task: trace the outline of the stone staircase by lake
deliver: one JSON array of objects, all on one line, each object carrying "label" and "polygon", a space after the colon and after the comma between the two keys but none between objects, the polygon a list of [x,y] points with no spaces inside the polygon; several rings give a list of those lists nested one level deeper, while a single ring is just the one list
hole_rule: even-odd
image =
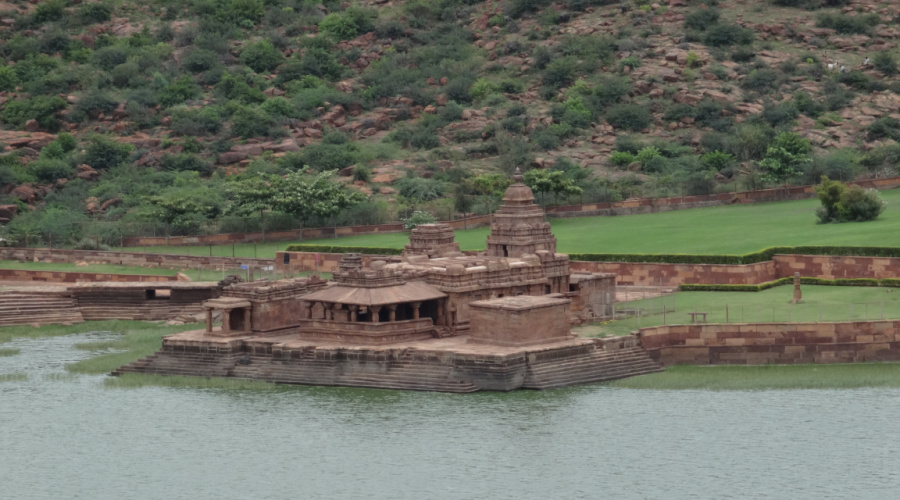
[{"label": "stone staircase by lake", "polygon": [[581,355],[549,359],[530,360],[525,380],[522,387],[532,389],[550,389],[588,383],[607,381],[663,371],[661,367],[656,363],[642,347],[635,345],[615,350],[595,349]]},{"label": "stone staircase by lake", "polygon": [[0,326],[23,325],[73,324],[85,322],[74,298],[66,292],[0,292]]}]

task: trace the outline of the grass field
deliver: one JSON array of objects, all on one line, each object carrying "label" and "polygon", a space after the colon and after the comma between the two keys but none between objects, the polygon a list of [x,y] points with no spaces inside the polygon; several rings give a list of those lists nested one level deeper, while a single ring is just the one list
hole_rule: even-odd
[{"label": "grass field", "polygon": [[866,363],[862,364],[731,366],[691,366],[681,365],[669,367],[663,372],[613,381],[608,384],[615,387],[634,389],[677,390],[710,390],[714,391],[735,390],[745,391],[752,390],[842,389],[851,389],[875,387],[900,387],[900,363]]},{"label": "grass field", "polygon": [[[742,254],[773,246],[824,245],[900,246],[900,193],[900,189],[881,192],[889,207],[877,220],[872,222],[819,225],[815,223],[814,209],[820,204],[816,199],[751,205],[739,205],[682,210],[660,213],[610,217],[591,217],[560,219],[549,219],[559,243],[558,251],[570,253],[635,253]],[[409,241],[407,233],[389,233],[348,237],[308,240],[297,243],[400,248]],[[484,249],[488,227],[455,232],[462,250]],[[209,255],[209,246],[191,247],[160,247],[126,248],[126,252],[145,250],[196,255]],[[256,256],[269,258],[290,243],[256,244]],[[254,244],[234,245],[234,255],[245,257],[254,256]],[[213,254],[231,256],[232,245],[213,246]]]},{"label": "grass field", "polygon": [[845,287],[802,285],[803,302],[799,304],[790,304],[793,289],[791,285],[772,288],[761,292],[680,292],[667,296],[616,304],[619,311],[641,312],[640,317],[633,316],[626,319],[576,328],[576,332],[583,336],[600,336],[625,335],[641,327],[656,326],[666,324],[684,324],[690,322],[689,312],[707,312],[708,323],[777,322],[787,322],[842,321],[887,318],[900,318],[900,290],[891,288],[869,287]]}]

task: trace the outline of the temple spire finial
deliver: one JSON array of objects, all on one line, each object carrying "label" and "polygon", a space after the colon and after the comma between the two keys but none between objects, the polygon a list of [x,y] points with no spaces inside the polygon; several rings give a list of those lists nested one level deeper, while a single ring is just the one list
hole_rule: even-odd
[{"label": "temple spire finial", "polygon": [[518,183],[522,183],[523,177],[521,174],[520,168],[518,167],[517,166],[513,177],[514,182]]}]

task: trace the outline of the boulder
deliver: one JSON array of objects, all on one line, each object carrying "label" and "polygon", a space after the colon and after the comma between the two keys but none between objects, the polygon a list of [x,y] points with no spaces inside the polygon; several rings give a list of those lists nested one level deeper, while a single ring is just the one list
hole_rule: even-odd
[{"label": "boulder", "polygon": [[224,165],[238,163],[243,160],[247,158],[248,154],[241,152],[226,152],[219,155],[217,159],[218,163]]},{"label": "boulder", "polygon": [[37,191],[29,184],[24,184],[19,186],[12,190],[11,196],[25,203],[29,204],[33,203],[36,199],[37,195]]},{"label": "boulder", "polygon": [[26,131],[31,132],[37,132],[39,129],[39,125],[36,119],[30,119],[25,122],[25,123],[24,127]]},{"label": "boulder", "polygon": [[119,198],[112,198],[102,203],[100,207],[101,210],[105,211],[110,208],[113,208],[121,206],[123,202],[123,200]]},{"label": "boulder", "polygon": [[18,206],[14,204],[9,205],[0,205],[0,219],[10,220],[16,216],[18,210]]}]

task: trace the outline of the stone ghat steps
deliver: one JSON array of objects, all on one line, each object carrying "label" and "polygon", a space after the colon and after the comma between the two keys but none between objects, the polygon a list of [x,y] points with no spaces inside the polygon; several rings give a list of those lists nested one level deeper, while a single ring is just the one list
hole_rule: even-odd
[{"label": "stone ghat steps", "polygon": [[83,305],[79,307],[83,316],[87,320],[125,319],[154,321],[170,319],[180,315],[195,315],[203,312],[202,305],[177,305],[173,306],[167,305],[160,306],[154,305],[125,305],[115,304],[99,306],[93,305]]},{"label": "stone ghat steps", "polygon": [[444,365],[436,365],[420,363],[409,361],[390,362],[384,372],[361,372],[348,374],[341,378],[342,384],[358,387],[405,390],[436,391],[454,393],[468,393],[475,392],[480,389],[470,381],[453,378],[453,367]]},{"label": "stone ghat steps", "polygon": [[72,324],[84,322],[84,318],[72,297],[61,294],[39,293],[0,293],[0,326],[25,325]]},{"label": "stone ghat steps", "polygon": [[321,360],[310,357],[304,357],[298,360],[276,360],[267,356],[249,355],[249,364],[237,364],[230,370],[229,375],[238,378],[264,380],[268,382],[301,385],[324,385],[328,386],[337,385],[335,381],[338,373],[338,366],[336,362],[329,360]]},{"label": "stone ghat steps", "polygon": [[643,348],[634,347],[615,351],[595,351],[587,355],[576,357],[530,363],[523,387],[534,389],[549,389],[587,383],[601,382],[662,371],[661,367],[649,357],[649,355]]},{"label": "stone ghat steps", "polygon": [[154,354],[119,368],[111,373],[111,375],[120,375],[126,373],[196,376],[209,377],[213,376],[226,377],[236,360],[233,356],[189,353],[158,353]]},{"label": "stone ghat steps", "polygon": [[464,393],[478,391],[478,387],[469,382],[451,378],[452,367],[439,365],[422,364],[406,361],[385,362],[383,366],[369,363],[375,367],[359,366],[342,361],[320,360],[308,357],[288,361],[276,360],[263,356],[250,356],[250,363],[245,365],[237,364],[230,374],[235,377],[266,380],[270,382],[292,384],[338,386]]}]

